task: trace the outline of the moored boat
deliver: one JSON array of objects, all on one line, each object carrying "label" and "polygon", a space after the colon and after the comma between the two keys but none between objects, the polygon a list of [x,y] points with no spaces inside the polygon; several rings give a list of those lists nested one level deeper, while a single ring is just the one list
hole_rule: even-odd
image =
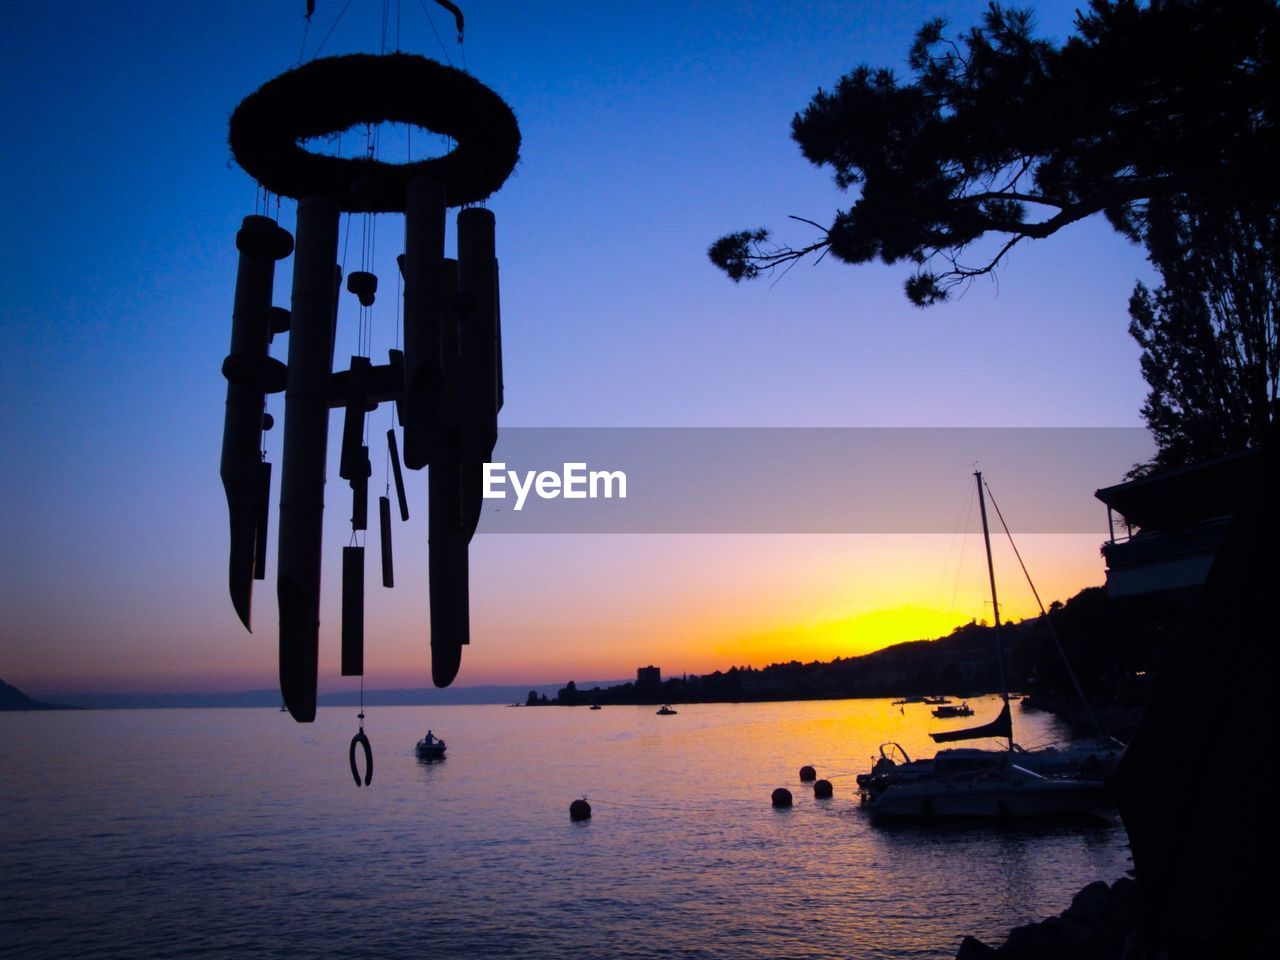
[{"label": "moored boat", "polygon": [[663,704],[655,714],[664,716],[677,714],[677,711],[667,704]]},{"label": "moored boat", "polygon": [[934,757],[912,760],[903,747],[895,742],[881,743],[878,757],[870,772],[858,774],[856,780],[866,804],[893,786],[936,777],[987,771],[1009,758],[1019,767],[1044,777],[1102,781],[1110,774],[1122,755],[1123,747],[1118,741],[1099,738],[1028,750],[1015,744],[1012,751],[965,747],[939,750]]},{"label": "moored boat", "polygon": [[893,783],[868,802],[869,809],[876,818],[996,818],[1007,817],[1084,816],[1098,813],[1107,807],[1110,798],[1101,780],[1044,776],[1012,762],[1009,754],[1000,754],[998,759],[979,769],[968,769],[951,775],[936,772],[933,776]]},{"label": "moored boat", "polygon": [[[978,726],[929,734],[936,743],[992,738],[1007,740],[1005,750],[958,748],[939,750],[932,759],[912,761],[898,744],[883,744],[873,770],[857,778],[864,806],[876,817],[1002,817],[1090,815],[1108,803],[1104,780],[1107,762],[1119,753],[1108,742],[1104,749],[1093,743],[1094,752],[1086,753],[1087,747],[1025,751],[1014,742],[1001,632],[1000,610],[997,596],[982,474],[975,470],[995,626],[1002,706],[995,719]],[[973,714],[967,703],[937,707],[934,716],[964,716]]]}]

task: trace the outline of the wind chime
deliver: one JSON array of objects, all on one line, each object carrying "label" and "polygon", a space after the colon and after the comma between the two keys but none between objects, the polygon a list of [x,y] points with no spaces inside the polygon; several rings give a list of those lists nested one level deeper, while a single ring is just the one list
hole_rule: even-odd
[{"label": "wind chime", "polygon": [[[311,722],[316,711],[323,511],[330,409],[345,409],[338,474],[351,487],[353,543],[343,549],[341,673],[363,677],[364,547],[355,543],[355,532],[366,530],[370,465],[365,416],[384,402],[392,402],[403,434],[403,466],[428,470],[430,633],[433,683],[444,688],[455,678],[469,634],[468,545],[476,529],[482,501],[482,465],[492,457],[502,396],[498,271],[492,212],[475,206],[500,188],[517,162],[521,136],[512,110],[497,94],[468,74],[420,56],[395,53],[317,58],[266,83],[237,107],[230,120],[229,144],[237,163],[267,191],[297,200],[296,239],[268,216],[246,216],[236,239],[239,253],[230,353],[222,367],[228,383],[221,469],[230,518],[229,588],[235,611],[250,630],[253,581],[264,579],[272,469],[263,452],[263,431],[272,428],[265,397],[285,393],[278,542],[279,674],[284,705],[297,722]],[[400,213],[404,215],[404,252],[398,259],[404,286],[403,350],[389,350],[386,364],[353,355],[346,371],[333,371],[342,271],[337,259],[340,214]],[[401,122],[447,136],[455,145],[447,155],[398,165],[369,156],[349,158],[312,153],[302,145],[313,138],[385,122]],[[383,585],[394,585],[390,497],[378,498]],[[294,255],[291,310],[272,306],[275,263]],[[363,269],[347,276],[347,287],[365,311],[375,302],[377,277]],[[394,427],[386,436],[401,520],[409,515]],[[367,785],[373,766],[361,708],[361,730],[351,743],[351,764],[357,783],[356,746],[365,752]],[[450,207],[458,207],[456,258],[445,257],[445,219]],[[272,339],[288,331],[287,363],[269,356]]]}]

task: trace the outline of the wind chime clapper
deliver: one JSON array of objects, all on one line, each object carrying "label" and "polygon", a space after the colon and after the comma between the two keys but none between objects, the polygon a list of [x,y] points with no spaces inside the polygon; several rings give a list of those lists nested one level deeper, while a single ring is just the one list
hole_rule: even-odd
[{"label": "wind chime clapper", "polygon": [[[520,136],[513,112],[499,96],[469,75],[419,56],[400,53],[319,58],[275,78],[244,100],[231,117],[229,143],[239,165],[270,192],[297,200],[296,243],[268,217],[245,218],[266,241],[242,244],[231,350],[223,471],[231,520],[231,594],[243,622],[249,627],[252,577],[262,575],[267,512],[261,441],[266,392],[285,392],[277,572],[281,693],[291,715],[300,722],[314,720],[317,689],[323,502],[330,408],[345,408],[339,474],[351,485],[353,531],[367,528],[369,453],[362,434],[365,415],[383,402],[394,401],[403,435],[403,463],[410,469],[428,468],[428,532],[432,678],[437,687],[452,683],[469,637],[468,546],[480,516],[483,463],[492,456],[502,395],[498,278],[492,212],[475,206],[501,187],[518,159]],[[390,351],[386,365],[354,356],[347,371],[333,372],[341,272],[338,266],[339,218],[344,213],[404,213],[404,351]],[[405,164],[309,153],[303,142],[358,125],[400,121],[449,137],[456,144],[447,155]],[[354,543],[343,551],[343,674],[363,674],[364,554]],[[271,308],[273,266],[292,246],[294,258],[291,312]],[[383,582],[391,587],[390,496],[379,497]],[[367,308],[375,295],[376,277],[359,270],[348,277],[348,288]],[[402,520],[409,515],[393,428],[387,440]],[[457,260],[445,257],[445,221],[448,208],[459,207]],[[288,327],[288,364],[269,358],[269,336]]]}]

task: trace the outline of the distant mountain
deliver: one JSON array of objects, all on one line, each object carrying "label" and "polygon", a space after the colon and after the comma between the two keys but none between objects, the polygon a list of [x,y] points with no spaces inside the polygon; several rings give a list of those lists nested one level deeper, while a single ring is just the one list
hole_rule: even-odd
[{"label": "distant mountain", "polygon": [[[281,694],[273,688],[229,693],[96,694],[78,693],[49,698],[59,704],[71,704],[98,709],[155,709],[244,707],[249,708],[280,707]],[[441,689],[431,688],[411,688],[364,691],[365,706],[396,706],[524,703],[531,688],[540,694],[554,695],[559,688],[558,684],[530,685],[489,685]],[[359,702],[359,693],[352,691],[321,694],[316,700],[319,706],[356,706]]]},{"label": "distant mountain", "polygon": [[71,704],[57,705],[36,701],[26,695],[16,688],[0,680],[0,711],[21,711],[67,709],[74,708]]}]

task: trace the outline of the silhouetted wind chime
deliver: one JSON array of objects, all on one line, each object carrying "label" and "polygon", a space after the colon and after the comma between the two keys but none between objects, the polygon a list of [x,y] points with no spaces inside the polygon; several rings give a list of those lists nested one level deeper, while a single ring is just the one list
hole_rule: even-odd
[{"label": "silhouetted wind chime", "polygon": [[[239,252],[230,353],[222,366],[228,385],[221,468],[230,517],[229,587],[233,606],[250,629],[253,580],[265,578],[271,468],[262,449],[263,431],[272,427],[265,396],[285,392],[277,574],[280,685],[285,706],[297,722],[311,722],[316,710],[323,511],[329,410],[345,408],[338,475],[349,483],[352,496],[352,544],[343,549],[341,673],[363,677],[364,549],[354,538],[367,527],[370,462],[365,419],[381,402],[392,401],[402,430],[404,467],[428,468],[430,632],[433,683],[442,688],[453,682],[469,635],[468,545],[476,529],[482,502],[482,464],[492,457],[502,396],[499,300],[493,214],[475,205],[499,189],[517,162],[521,136],[512,110],[497,94],[466,73],[420,56],[398,52],[314,59],[273,79],[241,102],[230,119],[229,145],[238,164],[267,191],[297,200],[296,240],[269,216],[246,216],[235,241]],[[404,213],[404,253],[397,258],[404,283],[403,350],[390,350],[385,365],[357,354],[344,372],[333,370],[342,271],[337,258],[341,214]],[[450,137],[456,146],[445,156],[396,165],[378,160],[373,149],[358,159],[314,154],[302,146],[309,139],[382,122],[402,122]],[[360,301],[362,353],[366,317],[376,295],[377,277],[363,268],[347,276],[347,289]],[[378,500],[383,585],[393,586],[390,496]],[[294,254],[291,310],[272,306],[275,262]],[[386,436],[401,520],[409,516],[394,427]],[[365,785],[372,779],[372,757],[360,707],[360,730],[350,744],[350,762],[358,785],[357,746],[365,752]],[[456,260],[445,256],[445,220],[448,207],[458,207]],[[271,341],[286,330],[289,336],[287,364],[269,355]],[[453,4],[436,0],[455,14],[461,39],[462,16]]]}]

